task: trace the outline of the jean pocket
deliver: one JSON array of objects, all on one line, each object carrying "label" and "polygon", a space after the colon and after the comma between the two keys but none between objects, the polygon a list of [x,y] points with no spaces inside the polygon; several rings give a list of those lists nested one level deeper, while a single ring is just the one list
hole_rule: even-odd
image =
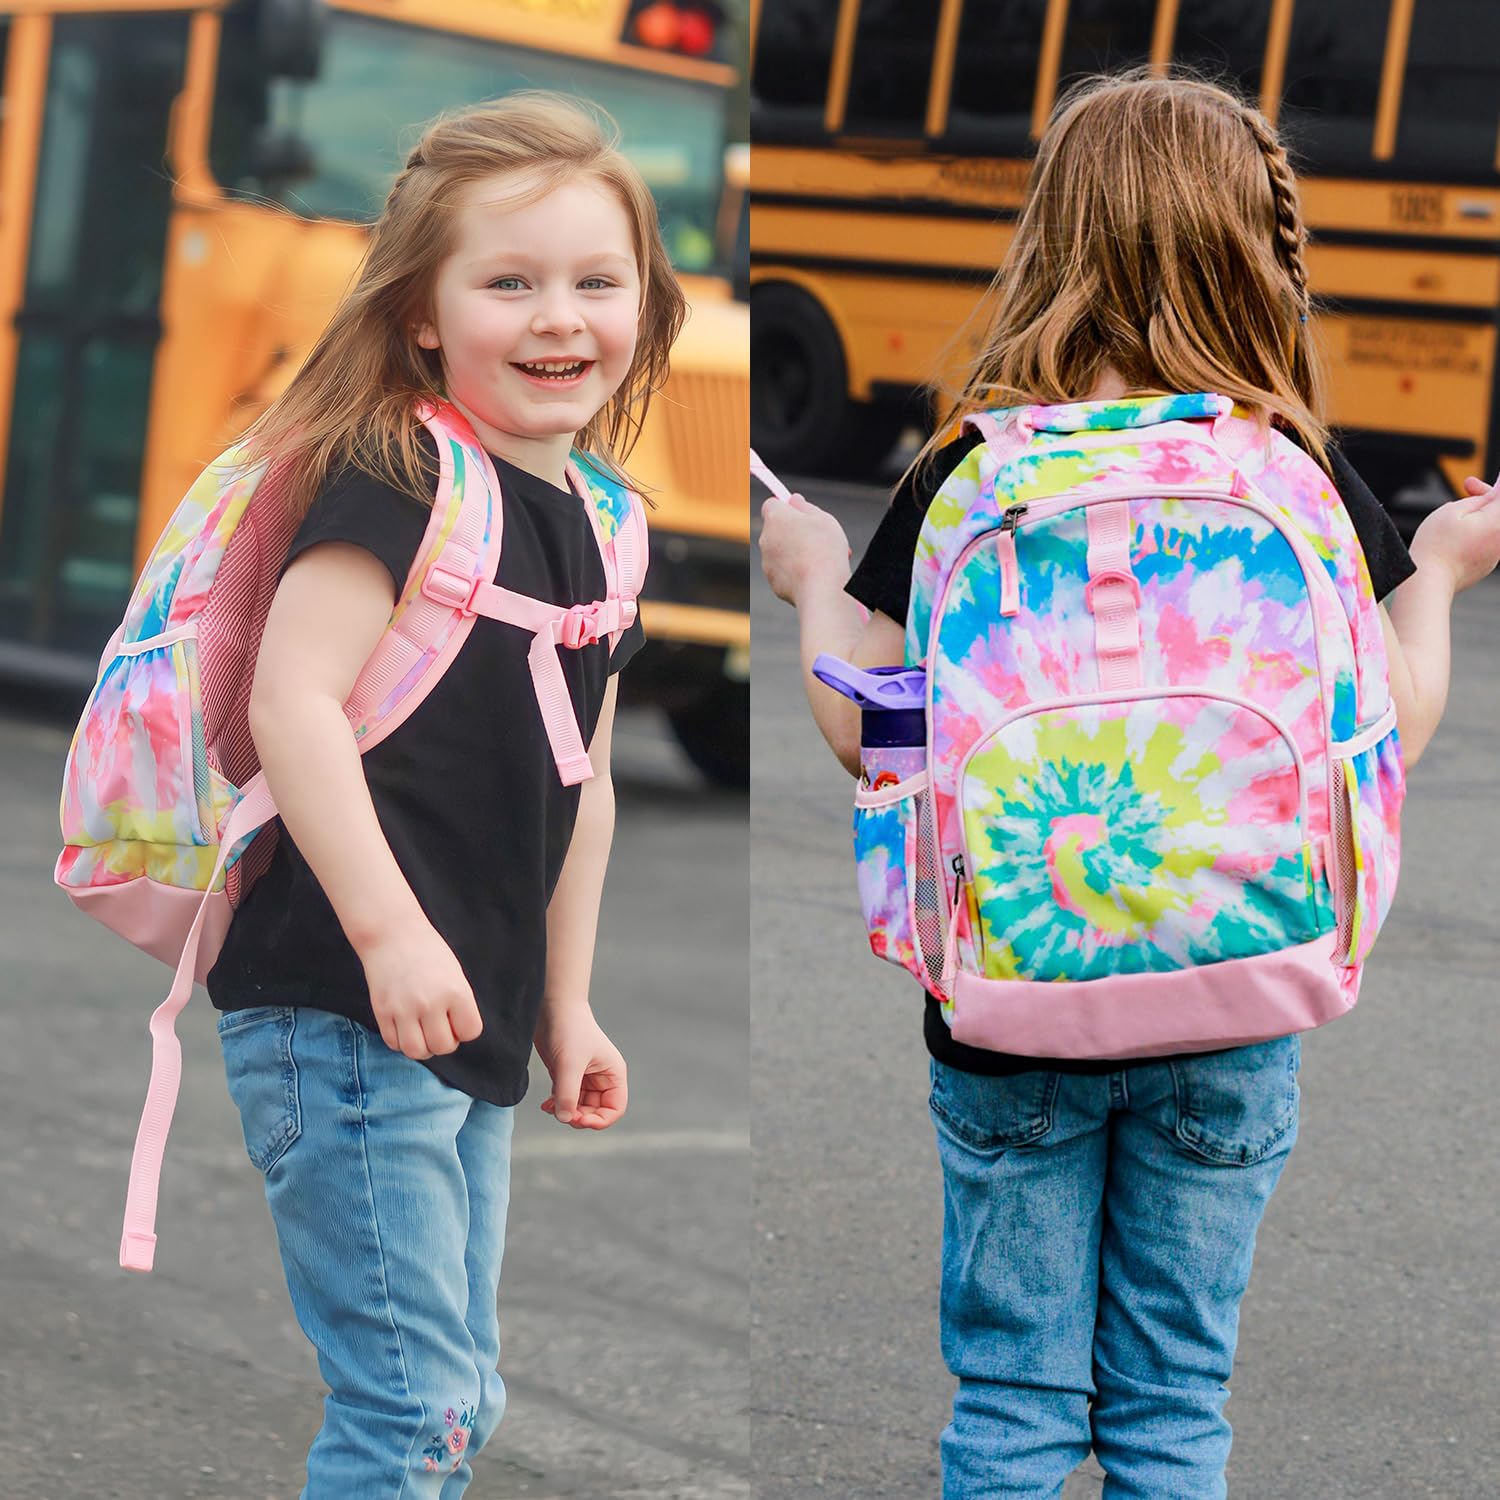
[{"label": "jean pocket", "polygon": [[1176,1101],[1176,1137],[1194,1156],[1215,1165],[1251,1165],[1263,1159],[1296,1128],[1300,1095],[1297,1080],[1301,1051],[1301,1036],[1294,1035],[1219,1053],[1173,1060],[1168,1064],[1173,1079]]},{"label": "jean pocket", "polygon": [[240,1114],[247,1156],[262,1174],[270,1171],[302,1133],[298,1073],[292,1047],[297,1015],[295,1006],[266,1006],[221,1014],[217,1022],[229,1093]]},{"label": "jean pocket", "polygon": [[966,1072],[933,1060],[929,1107],[939,1134],[972,1151],[986,1154],[1038,1142],[1051,1131],[1060,1078],[1057,1072],[1033,1070],[1006,1076],[990,1076]]}]

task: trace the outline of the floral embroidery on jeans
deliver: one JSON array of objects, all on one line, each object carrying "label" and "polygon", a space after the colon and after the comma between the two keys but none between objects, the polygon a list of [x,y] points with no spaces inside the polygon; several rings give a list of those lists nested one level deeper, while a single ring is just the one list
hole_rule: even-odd
[{"label": "floral embroidery on jeans", "polygon": [[443,1413],[448,1432],[434,1434],[424,1450],[424,1470],[430,1472],[437,1471],[451,1458],[450,1470],[457,1470],[467,1450],[476,1410],[465,1403],[458,1411],[451,1407]]}]

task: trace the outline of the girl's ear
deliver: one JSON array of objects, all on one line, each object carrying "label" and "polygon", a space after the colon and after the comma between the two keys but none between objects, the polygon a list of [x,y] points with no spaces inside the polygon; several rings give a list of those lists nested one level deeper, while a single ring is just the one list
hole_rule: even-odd
[{"label": "girl's ear", "polygon": [[436,350],[440,348],[440,344],[435,326],[429,322],[413,325],[413,332],[419,347],[430,350]]}]

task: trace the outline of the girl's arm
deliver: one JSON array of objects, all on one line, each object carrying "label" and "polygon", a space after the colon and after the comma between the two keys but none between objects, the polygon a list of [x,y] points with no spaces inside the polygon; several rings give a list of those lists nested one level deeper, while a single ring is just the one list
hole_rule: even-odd
[{"label": "girl's arm", "polygon": [[866,621],[861,605],[843,590],[850,576],[848,539],[835,517],[794,494],[789,502],[773,496],[762,505],[763,523],[759,542],[764,573],[774,593],[797,609],[803,684],[817,726],[842,766],[853,776],[859,776],[860,711],[857,704],[814,678],[810,666],[819,653],[827,652],[863,667],[900,664],[904,659],[904,627],[877,610]]},{"label": "girl's arm", "polygon": [[615,822],[615,801],[610,766],[612,734],[619,675],[611,675],[588,754],[595,774],[583,783],[572,838],[547,911],[547,956],[544,998],[533,1042],[551,1077],[554,1091],[540,1107],[574,1128],[605,1129],[626,1111],[627,1081],[624,1059],[595,1021],[588,998],[601,896]]},{"label": "girl's arm", "polygon": [[470,987],[456,958],[428,920],[390,851],[371,802],[354,736],[342,707],[389,620],[396,593],[389,572],[372,554],[349,543],[327,542],[311,547],[290,565],[274,597],[260,648],[249,707],[249,725],[278,812],[323,889],[366,972],[375,1016],[387,1046],[417,1060],[449,1051],[481,1034],[482,1022]]},{"label": "girl's arm", "polygon": [[1492,572],[1500,558],[1500,487],[1491,488],[1475,477],[1466,481],[1467,497],[1439,507],[1419,527],[1410,549],[1418,571],[1393,591],[1389,612],[1381,606],[1392,694],[1395,703],[1405,768],[1412,769],[1431,740],[1446,706],[1450,675],[1450,617],[1454,596]]}]

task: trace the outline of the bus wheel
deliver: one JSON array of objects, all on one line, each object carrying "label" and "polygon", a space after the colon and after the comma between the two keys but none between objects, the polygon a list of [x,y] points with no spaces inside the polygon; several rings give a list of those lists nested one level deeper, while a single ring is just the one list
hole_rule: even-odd
[{"label": "bus wheel", "polygon": [[900,409],[884,403],[863,403],[849,399],[846,360],[838,333],[814,298],[799,289],[782,283],[756,287],[751,294],[751,405],[753,445],[768,465],[795,473],[863,477],[879,473],[901,433]]},{"label": "bus wheel", "polygon": [[722,678],[692,703],[667,710],[669,722],[678,741],[691,763],[715,786],[745,790],[749,785],[750,764],[749,757],[750,705],[749,682]]}]

